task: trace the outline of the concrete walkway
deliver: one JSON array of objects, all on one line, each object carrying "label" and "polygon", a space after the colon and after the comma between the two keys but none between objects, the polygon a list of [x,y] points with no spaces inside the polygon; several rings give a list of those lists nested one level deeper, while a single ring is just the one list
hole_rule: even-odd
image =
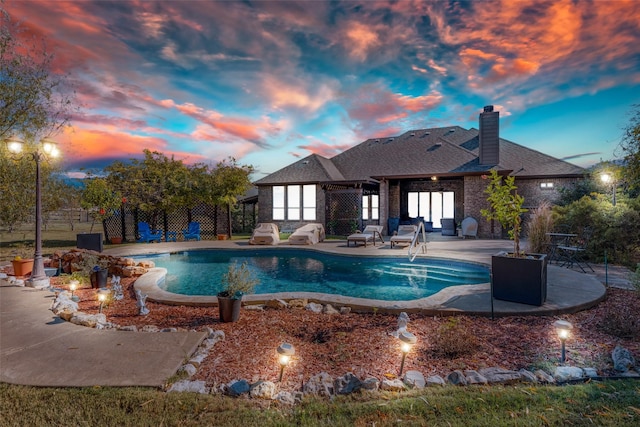
[{"label": "concrete walkway", "polygon": [[205,337],[205,332],[176,332],[156,333],[98,330],[69,323],[55,316],[49,309],[54,296],[53,292],[23,287],[0,286],[0,382],[38,386],[70,386],[74,387],[97,386],[144,386],[161,387],[196,349]]}]

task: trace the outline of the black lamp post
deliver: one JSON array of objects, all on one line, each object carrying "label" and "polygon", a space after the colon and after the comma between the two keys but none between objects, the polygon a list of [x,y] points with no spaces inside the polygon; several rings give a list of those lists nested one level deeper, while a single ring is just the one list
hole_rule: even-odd
[{"label": "black lamp post", "polygon": [[[42,228],[41,199],[41,183],[40,168],[41,162],[49,158],[54,158],[59,155],[59,151],[55,142],[46,138],[41,140],[33,152],[28,153],[36,163],[36,198],[35,219],[36,223],[35,234],[35,244],[34,263],[30,278],[28,282],[31,287],[40,288],[48,287],[50,283],[49,278],[46,276],[44,266],[42,254],[42,243],[41,232]],[[25,147],[25,143],[21,140],[12,138],[6,141],[8,151],[15,155],[20,155]]]}]

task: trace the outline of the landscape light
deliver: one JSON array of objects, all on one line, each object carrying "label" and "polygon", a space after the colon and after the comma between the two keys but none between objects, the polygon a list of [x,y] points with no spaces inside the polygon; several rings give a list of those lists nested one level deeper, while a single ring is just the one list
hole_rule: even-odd
[{"label": "landscape light", "polygon": [[71,300],[76,302],[80,299],[78,297],[74,295],[74,293],[78,286],[79,282],[77,280],[73,280],[69,282],[69,287],[71,291]]},{"label": "landscape light", "polygon": [[565,342],[569,335],[570,331],[574,326],[569,322],[564,320],[558,320],[553,324],[559,337],[561,341],[561,361],[563,364],[566,360],[565,346]]},{"label": "landscape light", "polygon": [[100,303],[99,309],[99,313],[102,313],[102,309],[105,301],[106,299],[106,294],[102,292],[98,292],[98,299]]},{"label": "landscape light", "polygon": [[279,382],[283,381],[282,380],[284,368],[288,365],[292,357],[295,353],[295,349],[293,345],[288,343],[283,343],[278,346],[277,351],[278,355],[278,362],[280,366]]},{"label": "landscape light", "polygon": [[403,370],[406,356],[413,346],[417,341],[416,336],[409,332],[405,331],[399,334],[399,338],[401,342],[402,361],[401,362],[400,372],[399,374],[401,377]]}]

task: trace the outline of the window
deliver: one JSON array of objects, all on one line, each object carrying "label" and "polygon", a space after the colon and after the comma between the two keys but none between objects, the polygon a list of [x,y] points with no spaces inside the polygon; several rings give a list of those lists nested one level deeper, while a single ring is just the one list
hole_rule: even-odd
[{"label": "window", "polygon": [[274,220],[300,220],[301,218],[305,220],[316,220],[316,185],[290,185],[288,186],[273,186],[273,213],[272,215]]},{"label": "window", "polygon": [[362,199],[362,219],[365,220],[379,220],[379,195],[371,194],[373,195],[364,195]]},{"label": "window", "polygon": [[433,228],[441,228],[441,218],[454,218],[454,192],[449,192],[443,191],[441,192],[408,192],[408,215],[412,218],[423,217],[425,221],[433,221]]},{"label": "window", "polygon": [[553,189],[554,187],[554,183],[552,182],[544,182],[540,183],[540,188],[543,189]]}]

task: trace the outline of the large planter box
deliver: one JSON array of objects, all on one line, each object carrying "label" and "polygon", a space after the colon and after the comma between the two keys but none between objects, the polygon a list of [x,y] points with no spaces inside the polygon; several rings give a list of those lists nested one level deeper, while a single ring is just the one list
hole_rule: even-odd
[{"label": "large planter box", "polygon": [[219,317],[221,322],[234,322],[238,321],[240,315],[241,303],[241,298],[231,298],[225,297],[218,295],[217,298],[218,299]]},{"label": "large planter box", "polygon": [[15,276],[26,276],[32,272],[34,261],[34,259],[22,259],[18,260],[12,260],[12,264]]},{"label": "large planter box", "polygon": [[77,248],[82,249],[86,249],[93,250],[99,252],[103,252],[103,242],[102,233],[84,233],[80,234],[77,234],[77,240],[76,244]]},{"label": "large planter box", "polygon": [[527,254],[526,257],[519,258],[502,255],[492,255],[492,296],[497,299],[507,301],[539,306],[543,305],[546,300],[547,290],[547,259],[545,254]]}]

